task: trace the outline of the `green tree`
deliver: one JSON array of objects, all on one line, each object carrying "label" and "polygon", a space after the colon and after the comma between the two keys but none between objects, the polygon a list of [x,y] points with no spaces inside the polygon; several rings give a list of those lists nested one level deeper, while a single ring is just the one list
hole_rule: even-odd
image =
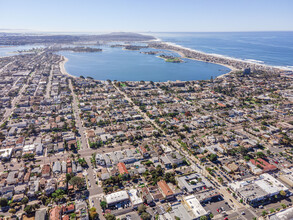
[{"label": "green tree", "polygon": [[84,179],[80,177],[75,176],[71,178],[69,182],[71,185],[76,186],[79,188],[81,188],[84,184]]},{"label": "green tree", "polygon": [[147,212],[143,212],[140,217],[141,217],[142,220],[151,220],[151,215]]},{"label": "green tree", "polygon": [[22,200],[21,203],[23,204],[27,204],[29,200],[28,197],[25,196]]},{"label": "green tree", "polygon": [[208,159],[212,162],[216,161],[217,159],[217,155],[215,154],[210,154],[208,157]]},{"label": "green tree", "polygon": [[106,214],[105,216],[106,220],[116,220],[116,219],[115,215],[111,214]]},{"label": "green tree", "polygon": [[208,217],[206,216],[202,216],[201,215],[200,220],[208,220]]},{"label": "green tree", "polygon": [[257,152],[256,155],[258,158],[264,158],[265,156],[266,155],[262,152]]},{"label": "green tree", "polygon": [[250,157],[247,155],[245,155],[244,158],[247,162],[248,161],[250,160]]},{"label": "green tree", "polygon": [[146,211],[146,206],[144,204],[140,204],[142,205],[138,206],[138,213],[140,214]]},{"label": "green tree", "polygon": [[35,208],[31,205],[27,205],[26,207],[25,205],[24,211],[29,215],[31,215],[33,213],[34,209]]},{"label": "green tree", "polygon": [[284,191],[282,189],[280,192],[280,195],[284,197],[285,196],[288,194]]},{"label": "green tree", "polygon": [[107,202],[105,201],[101,201],[100,204],[101,207],[104,211],[107,207]]},{"label": "green tree", "polygon": [[9,213],[15,214],[16,212],[16,210],[12,208],[12,209],[9,210]]},{"label": "green tree", "polygon": [[98,214],[96,210],[97,209],[93,207],[89,209],[89,216],[90,220],[93,220],[98,219]]},{"label": "green tree", "polygon": [[0,206],[3,207],[7,206],[8,204],[8,200],[5,198],[0,198]]}]

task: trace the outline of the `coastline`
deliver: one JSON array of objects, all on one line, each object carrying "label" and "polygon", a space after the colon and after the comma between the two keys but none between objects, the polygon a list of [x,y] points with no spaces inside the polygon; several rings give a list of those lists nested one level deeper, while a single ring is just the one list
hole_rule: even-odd
[{"label": "coastline", "polygon": [[[226,64],[216,63],[211,62],[207,62],[207,63],[211,63],[222,66],[229,68],[230,70],[229,72],[221,75],[216,78],[218,78],[222,77],[231,73],[231,72],[241,70],[239,69],[238,69],[232,66]],[[171,50],[174,52],[179,54],[182,58],[194,60],[202,62],[206,62],[195,58],[190,58],[185,56],[184,53],[180,52],[181,51]]]},{"label": "coastline", "polygon": [[67,76],[70,77],[77,78],[77,77],[72,75],[67,72],[65,68],[65,64],[68,60],[69,59],[64,56],[61,56],[62,60],[59,64],[60,70],[62,74]]},{"label": "coastline", "polygon": [[184,47],[173,43],[160,41],[161,42],[150,42],[149,45],[150,48],[167,50],[172,51],[179,54],[183,58],[191,59],[203,62],[206,62],[216,64],[227,67],[231,70],[229,73],[218,76],[219,77],[226,75],[234,71],[241,70],[245,70],[243,69],[249,68],[253,71],[257,72],[258,71],[265,71],[270,73],[277,74],[288,71],[292,72],[292,70],[288,68],[284,67],[274,66],[253,62],[250,60],[243,60],[231,57],[227,57],[222,55],[216,54],[211,54],[196,50]]}]

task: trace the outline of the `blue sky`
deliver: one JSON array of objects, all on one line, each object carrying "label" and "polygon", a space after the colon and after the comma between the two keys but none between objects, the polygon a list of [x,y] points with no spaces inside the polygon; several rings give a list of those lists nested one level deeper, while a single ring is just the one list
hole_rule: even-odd
[{"label": "blue sky", "polygon": [[125,31],[133,31],[140,32],[151,31],[155,32],[182,31],[198,32],[205,31],[262,31],[279,30],[284,31],[289,30],[293,31],[293,0],[0,0],[0,29],[26,29],[44,31],[54,31],[67,32],[71,31],[92,32]]}]

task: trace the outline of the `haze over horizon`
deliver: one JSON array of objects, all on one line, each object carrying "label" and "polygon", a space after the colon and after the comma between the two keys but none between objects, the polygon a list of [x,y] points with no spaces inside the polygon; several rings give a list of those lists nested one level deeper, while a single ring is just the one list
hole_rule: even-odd
[{"label": "haze over horizon", "polygon": [[293,1],[287,0],[276,1],[270,0],[261,0],[257,1],[247,0],[241,0],[237,1],[227,0],[220,1],[214,0],[201,1],[197,0],[186,0],[179,3],[173,0],[149,1],[141,1],[127,0],[123,1],[115,0],[109,2],[101,1],[87,0],[85,4],[80,4],[80,1],[72,0],[67,0],[59,1],[55,0],[49,1],[40,1],[28,0],[26,1],[16,0],[0,2],[0,29],[16,30],[27,30],[43,32],[113,32],[121,31],[128,32],[222,32],[255,31],[293,31],[293,14],[290,12],[293,7]]}]

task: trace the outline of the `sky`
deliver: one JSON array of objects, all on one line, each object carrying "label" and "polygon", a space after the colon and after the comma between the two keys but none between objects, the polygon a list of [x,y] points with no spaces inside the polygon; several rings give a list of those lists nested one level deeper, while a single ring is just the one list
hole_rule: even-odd
[{"label": "sky", "polygon": [[24,29],[36,31],[65,32],[98,32],[121,31],[146,32],[214,32],[237,31],[293,31],[293,0],[0,0],[0,29]]}]

